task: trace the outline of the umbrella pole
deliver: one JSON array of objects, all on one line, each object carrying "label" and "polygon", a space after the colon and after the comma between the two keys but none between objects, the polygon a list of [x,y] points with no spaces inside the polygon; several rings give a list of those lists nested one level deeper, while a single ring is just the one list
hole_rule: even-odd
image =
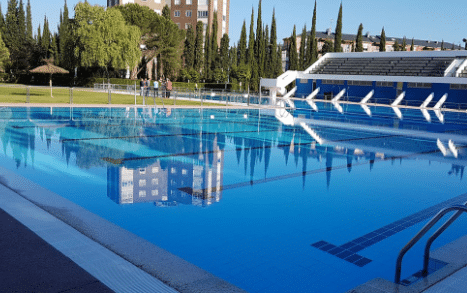
[{"label": "umbrella pole", "polygon": [[52,75],[50,75],[50,84],[51,96],[53,99],[52,88]]}]

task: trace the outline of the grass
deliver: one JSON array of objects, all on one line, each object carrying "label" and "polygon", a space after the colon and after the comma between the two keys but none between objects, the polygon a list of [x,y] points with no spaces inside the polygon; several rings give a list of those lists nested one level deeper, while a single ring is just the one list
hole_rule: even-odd
[{"label": "grass", "polygon": [[[47,103],[70,104],[70,90],[67,88],[53,88],[53,99],[50,95],[50,88],[46,87],[29,87],[29,103]],[[0,98],[0,103],[27,103],[27,90],[26,86],[17,85],[16,86],[0,84]],[[108,93],[99,92],[95,92],[91,89],[75,89],[73,91],[73,104],[108,104]],[[135,105],[135,99],[134,95],[116,94],[111,94],[111,104]],[[199,101],[182,100],[176,100],[175,105],[196,106],[202,105]],[[163,99],[165,106],[174,105],[173,99]],[[138,94],[136,97],[136,102],[139,106],[143,104],[143,98]],[[151,97],[146,97],[146,104],[150,105],[154,105],[154,99]],[[204,103],[204,105],[221,106],[225,106],[225,104],[215,103]],[[161,97],[156,97],[155,102],[158,105],[162,105]]]}]

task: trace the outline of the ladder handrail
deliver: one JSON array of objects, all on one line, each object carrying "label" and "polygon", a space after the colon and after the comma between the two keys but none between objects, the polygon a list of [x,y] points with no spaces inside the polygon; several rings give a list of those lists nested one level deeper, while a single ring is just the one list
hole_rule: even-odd
[{"label": "ladder handrail", "polygon": [[[460,205],[453,205],[453,206],[445,208],[439,211],[420,231],[403,247],[399,253],[396,263],[395,281],[396,285],[400,283],[401,271],[402,260],[406,252],[411,248],[431,229],[445,214],[450,212],[456,210],[461,213],[463,212],[467,212],[467,207]],[[449,223],[446,227],[442,232],[452,223]],[[455,216],[454,215],[451,219]],[[436,231],[435,234],[436,235]]]},{"label": "ladder handrail", "polygon": [[[433,242],[451,225],[451,224],[464,212],[459,210],[458,212],[457,212],[445,223],[428,239],[425,247],[424,256],[424,262],[422,274],[426,275],[428,274],[428,269],[429,261],[430,249]],[[463,206],[467,206],[467,202],[465,202]]]}]

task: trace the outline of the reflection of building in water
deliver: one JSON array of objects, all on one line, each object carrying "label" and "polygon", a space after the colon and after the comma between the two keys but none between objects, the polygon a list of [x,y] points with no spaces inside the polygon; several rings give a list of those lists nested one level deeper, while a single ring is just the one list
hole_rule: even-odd
[{"label": "reflection of building in water", "polygon": [[128,204],[142,202],[154,202],[158,206],[173,206],[179,204],[183,204],[201,206],[206,206],[220,201],[223,178],[224,156],[224,151],[219,149],[215,139],[214,142],[213,155],[208,152],[200,152],[198,155],[189,157],[178,157],[174,159],[160,160],[148,166],[139,168],[133,168],[109,166],[107,169],[107,196],[119,204]]}]

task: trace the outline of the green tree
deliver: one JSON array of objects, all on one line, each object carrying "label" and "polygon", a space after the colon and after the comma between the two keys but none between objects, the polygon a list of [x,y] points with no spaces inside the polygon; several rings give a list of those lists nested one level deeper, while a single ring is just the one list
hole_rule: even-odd
[{"label": "green tree", "polygon": [[1,3],[0,6],[0,33],[3,34],[5,29],[5,20],[2,12]]},{"label": "green tree", "polygon": [[210,29],[208,25],[206,31],[205,35],[204,52],[204,78],[208,81],[211,77],[211,60],[212,62],[211,54],[211,50],[210,33]]},{"label": "green tree", "polygon": [[395,51],[400,51],[400,47],[398,42],[396,39],[393,45],[394,52]]},{"label": "green tree", "polygon": [[22,0],[20,0],[18,9],[17,10],[17,15],[18,31],[20,34],[19,38],[20,38],[21,45],[24,45],[24,42],[26,38],[26,21],[25,12]]},{"label": "green tree", "polygon": [[9,61],[10,54],[8,49],[3,41],[2,35],[0,31],[0,69],[4,71],[7,66]]},{"label": "green tree", "polygon": [[414,51],[414,39],[412,38],[411,44],[410,51]]},{"label": "green tree", "polygon": [[30,42],[32,42],[33,38],[33,33],[32,18],[31,9],[30,0],[28,0],[27,4],[26,13],[26,39]]},{"label": "green tree", "polygon": [[263,30],[261,10],[261,4],[262,0],[259,0],[258,11],[257,21],[256,28],[256,38],[254,46],[255,58],[257,60],[258,72],[258,77],[262,77],[263,75],[264,70],[265,52]]},{"label": "green tree", "polygon": [[79,42],[75,49],[75,53],[79,58],[80,64],[85,67],[96,66],[105,68],[108,76],[108,68],[122,69],[131,68],[137,65],[141,56],[141,52],[139,48],[140,35],[140,31],[137,27],[127,25],[121,13],[118,9],[112,8],[106,10],[100,6],[91,6],[88,2],[82,3],[76,4],[75,11],[75,19],[77,26],[76,31]]},{"label": "green tree", "polygon": [[272,17],[270,34],[269,49],[269,60],[268,65],[269,63],[268,71],[270,71],[270,77],[274,78],[278,76],[276,70],[276,63],[281,61],[279,60],[281,59],[277,60],[277,37],[275,13],[275,9],[273,9],[273,13]]},{"label": "green tree", "polygon": [[325,55],[326,53],[333,52],[334,50],[333,46],[333,42],[331,40],[327,39],[324,42],[323,47],[322,45],[322,49],[321,51],[322,55]]},{"label": "green tree", "polygon": [[50,32],[47,18],[45,16],[44,20],[44,24],[42,33],[40,46],[42,50],[42,57],[45,58],[50,58],[50,52],[49,52],[51,44],[51,34]]},{"label": "green tree", "polygon": [[441,47],[441,51],[442,51],[446,50],[444,46],[444,40],[442,40]]},{"label": "green tree", "polygon": [[20,50],[21,44],[20,34],[17,19],[17,5],[18,5],[16,0],[9,0],[8,4],[8,8],[5,17],[5,23],[4,36],[5,45],[9,48],[10,52]]},{"label": "green tree", "polygon": [[338,15],[335,33],[334,50],[336,52],[341,52],[343,51],[341,46],[342,40],[342,2],[341,2]]},{"label": "green tree", "polygon": [[289,70],[298,70],[298,56],[297,49],[296,32],[296,28],[294,24],[294,26],[293,33],[290,40],[289,51]]},{"label": "green tree", "polygon": [[306,59],[306,36],[307,36],[306,29],[306,25],[304,25],[301,36],[301,39],[299,53],[299,70],[303,70],[305,69],[307,60]]},{"label": "green tree", "polygon": [[233,84],[237,84],[236,73],[237,68],[238,64],[238,56],[239,56],[237,47],[235,45],[229,48],[229,72],[230,82]]},{"label": "green tree", "polygon": [[210,41],[211,41],[211,45],[210,43],[211,49],[211,69],[213,70],[219,67],[219,64],[218,43],[217,39],[218,31],[217,12],[214,12],[214,15],[212,25],[212,33]]},{"label": "green tree", "polygon": [[308,50],[307,66],[311,66],[313,63],[317,61],[318,57],[318,52],[316,36],[316,13],[317,5],[316,0],[315,1],[315,2],[312,21],[312,25],[310,37],[308,39],[307,52]]},{"label": "green tree", "polygon": [[221,37],[220,53],[219,51],[220,61],[220,67],[222,70],[227,72],[229,68],[229,44],[230,40],[228,34],[224,34],[222,38]]},{"label": "green tree", "polygon": [[252,63],[254,63],[255,55],[254,50],[255,44],[254,25],[254,12],[252,7],[251,21],[250,24],[249,40],[248,47],[248,53],[247,64],[250,65],[250,69],[252,67]]},{"label": "green tree", "polygon": [[402,51],[407,51],[407,43],[405,35],[403,38],[402,47]]},{"label": "green tree", "polygon": [[203,68],[203,63],[204,65],[203,58],[204,60],[203,51],[203,25],[202,21],[198,21],[196,27],[196,35],[194,49],[194,64],[193,66],[195,70],[199,73],[201,72],[201,68]]},{"label": "green tree", "polygon": [[59,52],[59,62],[60,66],[69,70],[70,72],[76,65],[76,61],[74,57],[74,40],[73,35],[72,24],[69,18],[69,13],[66,1],[64,2],[64,8],[61,20],[58,31],[59,33],[59,40],[58,44]]},{"label": "green tree", "polygon": [[186,35],[184,50],[185,63],[185,67],[189,69],[193,68],[194,62],[195,42],[195,37],[194,32],[191,26],[187,28]]},{"label": "green tree", "polygon": [[363,27],[362,22],[359,26],[357,35],[356,40],[356,44],[355,51],[358,52],[363,52]]},{"label": "green tree", "polygon": [[276,63],[274,68],[274,72],[275,72],[274,76],[278,77],[279,76],[283,73],[282,64],[282,50],[280,46],[278,46],[277,49],[276,59]]},{"label": "green tree", "polygon": [[263,77],[267,78],[271,77],[271,73],[272,73],[270,69],[271,68],[271,64],[269,63],[271,58],[270,43],[269,31],[269,27],[267,24],[263,32],[264,39],[263,39],[265,55],[264,66],[264,70]]},{"label": "green tree", "polygon": [[162,15],[166,20],[170,20],[171,18],[171,11],[168,5],[163,6]]},{"label": "green tree", "polygon": [[244,20],[241,32],[240,39],[238,45],[238,65],[241,63],[246,63],[246,56],[247,40],[246,27],[246,23]]},{"label": "green tree", "polygon": [[380,42],[379,51],[381,52],[385,52],[386,50],[386,39],[384,27],[383,28],[381,33]]}]

